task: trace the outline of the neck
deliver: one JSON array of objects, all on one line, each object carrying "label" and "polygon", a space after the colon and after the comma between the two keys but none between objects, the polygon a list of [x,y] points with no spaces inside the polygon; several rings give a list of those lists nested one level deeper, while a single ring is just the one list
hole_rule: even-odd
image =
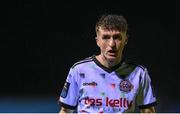
[{"label": "neck", "polygon": [[99,62],[103,65],[108,68],[111,68],[116,65],[120,63],[122,59],[122,57],[121,56],[117,58],[117,59],[112,61],[108,60],[102,55],[97,55],[96,57]]}]

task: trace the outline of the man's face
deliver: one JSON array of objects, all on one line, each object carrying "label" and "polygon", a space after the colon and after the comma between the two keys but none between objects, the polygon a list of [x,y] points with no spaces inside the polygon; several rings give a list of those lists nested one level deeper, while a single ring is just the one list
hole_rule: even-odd
[{"label": "man's face", "polygon": [[115,61],[119,59],[120,59],[120,58],[122,54],[122,52],[126,43],[127,43],[127,37],[125,33],[118,31],[114,30],[110,30],[102,29],[100,26],[98,33],[97,32],[96,42],[97,44],[100,48],[101,52],[101,56],[105,59],[109,61]]}]

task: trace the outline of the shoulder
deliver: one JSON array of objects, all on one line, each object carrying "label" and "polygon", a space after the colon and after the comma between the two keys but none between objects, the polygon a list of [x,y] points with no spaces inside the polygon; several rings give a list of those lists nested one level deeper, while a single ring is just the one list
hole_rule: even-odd
[{"label": "shoulder", "polygon": [[71,69],[74,69],[75,67],[84,65],[88,64],[93,61],[93,57],[91,56],[92,57],[88,57],[80,60],[76,62],[72,65]]},{"label": "shoulder", "polygon": [[138,68],[144,71],[147,69],[145,65],[139,63],[134,61],[134,60],[129,59],[125,59],[125,63],[131,66],[135,66],[133,67]]},{"label": "shoulder", "polygon": [[137,62],[131,60],[127,60],[125,61],[126,63],[127,64],[134,67],[137,74],[136,76],[138,76],[140,80],[140,81],[145,80],[150,80],[150,75],[149,74],[146,66]]}]

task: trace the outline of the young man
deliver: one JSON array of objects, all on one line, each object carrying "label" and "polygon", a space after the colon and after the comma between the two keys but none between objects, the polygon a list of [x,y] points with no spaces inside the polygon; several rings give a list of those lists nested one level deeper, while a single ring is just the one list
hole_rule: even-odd
[{"label": "young man", "polygon": [[114,112],[112,113],[127,112],[134,112],[136,104],[139,107],[141,112],[146,113],[150,112],[151,113],[155,112],[154,106],[156,102],[156,99],[153,93],[151,85],[151,80],[148,73],[147,69],[145,67],[127,62],[125,60],[122,56],[123,50],[128,41],[127,32],[127,22],[123,16],[115,15],[103,15],[96,24],[96,35],[97,33],[96,41],[97,45],[100,49],[100,54],[90,57],[76,63],[71,67],[59,100],[61,104],[61,109],[60,113],[68,113],[72,112],[77,106],[77,112],[82,113],[86,112],[89,113],[107,113]]}]

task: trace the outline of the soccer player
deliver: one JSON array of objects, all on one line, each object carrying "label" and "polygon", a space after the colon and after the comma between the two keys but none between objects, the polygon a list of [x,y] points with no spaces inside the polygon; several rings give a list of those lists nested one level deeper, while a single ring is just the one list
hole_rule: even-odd
[{"label": "soccer player", "polygon": [[59,99],[61,106],[60,113],[71,113],[77,106],[77,113],[118,113],[125,112],[127,113],[135,111],[135,107],[138,106],[141,112],[146,113],[154,113],[155,111],[154,105],[156,104],[156,97],[154,96],[151,84],[151,80],[146,67],[129,62],[122,56],[123,50],[128,41],[127,32],[128,27],[127,22],[123,16],[111,14],[107,14],[100,17],[96,24],[95,28],[96,32],[96,41],[97,45],[100,49],[100,53],[84,59],[76,63],[71,67]]}]

